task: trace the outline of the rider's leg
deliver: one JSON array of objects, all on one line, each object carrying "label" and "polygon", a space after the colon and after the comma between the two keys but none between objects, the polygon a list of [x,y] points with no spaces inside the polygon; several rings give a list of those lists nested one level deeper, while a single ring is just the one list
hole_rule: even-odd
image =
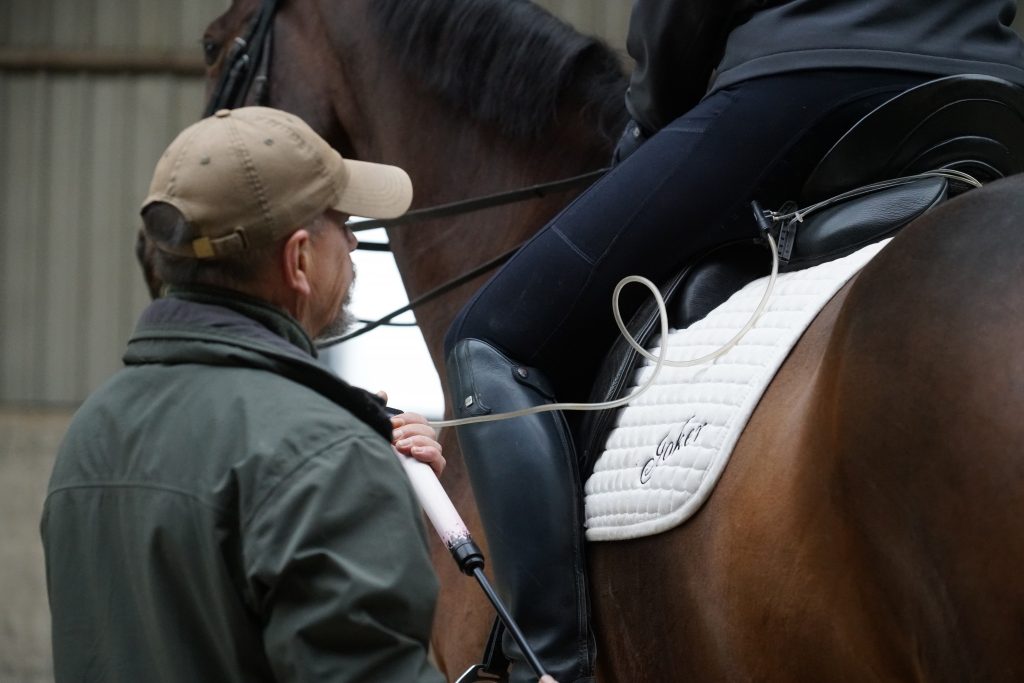
[{"label": "rider's leg", "polygon": [[[497,585],[542,664],[561,683],[592,681],[594,650],[589,624],[580,490],[573,446],[561,412],[547,412],[496,422],[458,427],[458,435],[484,525]],[[552,402],[551,386],[540,371],[517,364],[485,342],[467,338],[455,345],[448,359],[447,373],[457,417],[502,413]],[[508,636],[502,646],[513,661],[512,682],[536,680]]]},{"label": "rider's leg", "polygon": [[[610,310],[611,292],[622,277],[638,273],[662,285],[688,258],[721,244],[758,235],[749,202],[756,197],[767,207],[795,197],[806,174],[842,132],[875,105],[928,77],[903,74],[848,72],[805,72],[753,80],[714,94],[655,135],[560,212],[521,249],[471,300],[448,332],[447,350],[460,338],[472,337],[492,342],[516,360],[546,370],[561,400],[585,400],[600,360],[618,333]],[[623,315],[627,318],[648,293],[636,285],[623,290]],[[806,145],[807,132],[814,131],[815,144]],[[833,129],[833,135],[817,134],[819,128]],[[798,141],[805,154],[792,153]]]},{"label": "rider's leg", "polygon": [[[496,412],[549,402],[552,397],[534,368],[518,373],[523,364],[542,369],[561,400],[584,400],[601,358],[617,332],[608,308],[614,284],[625,275],[638,272],[660,284],[679,262],[710,247],[755,233],[748,201],[764,187],[801,171],[776,164],[797,140],[845,101],[855,103],[848,110],[852,124],[864,103],[876,103],[924,79],[905,74],[807,73],[759,80],[714,95],[656,135],[561,212],[490,280],[456,318],[446,339],[450,393],[457,413]],[[581,526],[574,458],[562,421],[548,414],[459,428],[459,438],[492,551],[491,565],[528,638],[538,643],[542,660],[569,681],[587,671],[594,653],[579,621],[587,618]],[[623,311],[627,316],[642,298],[625,293]],[[516,680],[530,679],[520,665]]]}]

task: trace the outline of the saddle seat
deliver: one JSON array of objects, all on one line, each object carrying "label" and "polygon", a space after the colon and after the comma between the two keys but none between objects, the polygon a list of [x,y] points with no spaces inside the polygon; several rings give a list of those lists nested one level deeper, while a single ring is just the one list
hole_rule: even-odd
[{"label": "saddle seat", "polygon": [[[966,173],[983,183],[1024,171],[1024,88],[998,78],[969,74],[936,79],[901,93],[864,116],[832,147],[807,178],[798,198],[804,206],[825,202],[830,206],[805,217],[801,214],[777,227],[780,247],[780,270],[798,270],[838,258],[891,235],[948,197],[969,189],[971,185],[943,177],[922,177],[877,188],[869,186],[945,168]],[[701,319],[749,282],[769,274],[770,266],[763,241],[754,238],[723,245],[698,257],[661,288],[669,311],[669,327],[680,330]],[[590,395],[593,401],[608,401],[621,397],[642,357],[620,336],[607,356]],[[581,475],[585,481],[604,448],[616,411],[586,412],[579,425],[577,440]],[[652,300],[635,314],[626,327],[643,346],[659,328],[657,308]],[[793,214],[795,203],[774,213]]]}]

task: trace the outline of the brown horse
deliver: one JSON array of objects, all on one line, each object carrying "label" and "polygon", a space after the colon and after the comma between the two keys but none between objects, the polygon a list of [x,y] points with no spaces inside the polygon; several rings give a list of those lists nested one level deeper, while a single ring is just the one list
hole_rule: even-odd
[{"label": "brown horse", "polygon": [[[1017,176],[955,199],[909,227],[824,309],[790,356],[753,416],[714,495],[694,519],[668,533],[630,542],[591,544],[590,559],[601,681],[744,680],[1020,680],[1024,675],[1024,583],[1017,580],[1024,558],[1024,244],[1015,234],[1024,211],[1024,181]],[[622,77],[610,52],[526,4],[493,1],[286,0],[274,20],[268,103],[303,117],[346,156],[401,165],[410,172],[420,208],[576,174],[605,164],[622,117]],[[409,297],[414,297],[523,241],[569,199],[565,195],[388,231]],[[478,658],[492,614],[473,583],[460,575],[439,542],[434,555],[443,586],[435,626],[435,655],[442,668],[452,677]],[[417,317],[438,372],[443,376],[442,339],[448,323],[481,279],[419,309]],[[225,46],[253,20],[258,0],[239,0],[206,31],[212,83],[223,64]],[[466,476],[452,433],[446,433],[446,487],[478,538],[482,538]]]}]

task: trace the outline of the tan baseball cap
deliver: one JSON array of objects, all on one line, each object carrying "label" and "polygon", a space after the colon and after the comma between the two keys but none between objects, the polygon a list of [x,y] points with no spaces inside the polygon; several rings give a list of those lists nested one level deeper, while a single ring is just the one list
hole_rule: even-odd
[{"label": "tan baseball cap", "polygon": [[352,215],[373,218],[394,218],[406,212],[412,200],[412,185],[406,172],[399,167],[345,159],[297,116],[267,107],[247,107],[230,110],[225,109],[188,127],[171,143],[158,162],[143,209],[153,202],[166,202],[179,210],[195,232],[191,243],[171,245],[153,241],[160,249],[181,256],[208,259],[219,258],[284,237],[330,208]]}]

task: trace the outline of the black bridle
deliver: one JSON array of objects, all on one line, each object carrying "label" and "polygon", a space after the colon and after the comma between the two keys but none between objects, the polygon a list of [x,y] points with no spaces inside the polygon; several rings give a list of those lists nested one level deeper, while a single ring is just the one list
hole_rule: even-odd
[{"label": "black bridle", "polygon": [[236,37],[228,53],[219,79],[203,114],[204,118],[223,108],[235,108],[243,106],[250,100],[256,104],[264,104],[267,99],[268,76],[272,45],[273,23],[279,0],[262,0],[261,6],[245,38]]},{"label": "black bridle", "polygon": [[[246,36],[236,37],[226,57],[220,76],[203,113],[204,119],[221,109],[242,107],[248,104],[265,105],[269,96],[269,69],[272,47],[273,22],[280,0],[262,0],[262,4]],[[609,168],[603,168],[577,176],[509,191],[411,211],[395,219],[358,221],[347,224],[354,232],[382,227],[391,227],[466,213],[525,200],[539,198],[589,183],[605,173]],[[440,296],[507,261],[519,249],[516,247],[413,300],[408,304],[351,333],[321,342],[320,347],[331,346],[356,337],[382,325],[390,325],[393,318]],[[359,243],[358,248],[370,251],[391,251],[387,243]]]}]

